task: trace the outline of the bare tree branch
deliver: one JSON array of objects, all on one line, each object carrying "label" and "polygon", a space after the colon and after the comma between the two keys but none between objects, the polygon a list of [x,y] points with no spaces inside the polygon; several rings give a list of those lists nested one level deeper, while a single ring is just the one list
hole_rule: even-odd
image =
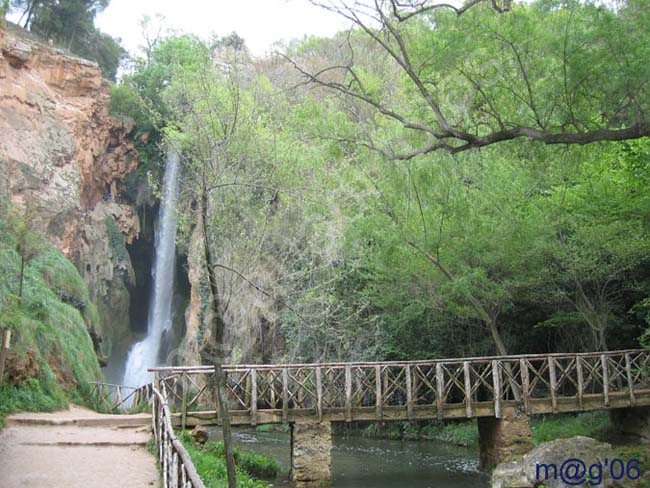
[{"label": "bare tree branch", "polygon": [[[457,69],[470,83],[487,106],[485,120],[463,125],[462,121],[451,122],[452,108],[447,108],[438,101],[444,99],[435,81],[424,77],[422,68],[415,65],[411,58],[411,50],[400,24],[414,17],[444,8],[461,15],[479,4],[488,3],[495,12],[504,13],[510,11],[510,0],[470,0],[461,6],[424,0],[310,0],[314,4],[336,13],[350,21],[393,61],[409,79],[434,118],[430,121],[425,116],[422,121],[415,120],[416,116],[392,106],[384,97],[373,95],[366,88],[354,65],[354,45],[348,33],[347,46],[350,54],[348,63],[340,63],[312,72],[287,56],[281,55],[305,79],[304,84],[314,84],[334,91],[369,105],[380,114],[398,123],[405,129],[427,134],[430,138],[406,153],[397,153],[391,149],[383,149],[371,140],[354,140],[349,136],[340,138],[341,142],[353,142],[378,152],[390,159],[407,161],[415,157],[441,151],[453,154],[519,138],[524,138],[550,145],[581,145],[604,141],[621,141],[650,136],[650,124],[645,117],[634,93],[621,97],[619,108],[609,112],[598,128],[591,119],[581,122],[577,120],[572,101],[575,97],[575,91],[582,81],[570,88],[565,78],[564,93],[569,120],[554,127],[548,121],[558,108],[554,100],[542,111],[540,107],[541,95],[537,94],[520,47],[513,40],[492,32],[513,53],[518,75],[510,76],[506,71],[503,85],[499,84],[500,89],[507,90],[524,104],[530,112],[530,122],[510,122],[500,113],[495,100],[490,98],[480,82],[459,65]],[[619,120],[632,106],[637,107],[640,114],[628,117],[627,123]],[[567,24],[564,43],[564,63],[568,63],[566,58],[568,30]],[[524,92],[519,94],[513,86],[523,80]],[[328,76],[335,71],[343,78],[338,80]]]}]

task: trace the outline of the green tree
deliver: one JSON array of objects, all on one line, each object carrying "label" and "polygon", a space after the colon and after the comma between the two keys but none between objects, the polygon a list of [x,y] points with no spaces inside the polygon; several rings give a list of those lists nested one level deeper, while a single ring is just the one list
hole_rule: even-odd
[{"label": "green tree", "polygon": [[36,230],[35,223],[36,214],[33,208],[29,207],[25,207],[22,214],[13,216],[15,233],[15,248],[20,258],[18,301],[20,306],[23,298],[23,287],[26,267],[38,256],[43,246],[40,233]]},{"label": "green tree", "polygon": [[[555,283],[557,295],[570,304],[572,308],[589,327],[593,337],[585,347],[608,350],[608,333],[613,325],[621,322],[628,307],[623,297],[644,298],[649,291],[642,270],[647,266],[650,254],[650,229],[647,222],[650,217],[650,200],[645,191],[640,191],[640,184],[646,176],[638,167],[638,160],[630,149],[630,143],[602,147],[595,151],[580,151],[576,156],[582,160],[571,177],[554,189],[551,198],[557,238],[551,248],[554,273],[544,275],[547,282]],[[647,145],[647,139],[634,142],[632,146]]]},{"label": "green tree", "polygon": [[126,51],[121,47],[119,40],[99,31],[94,25],[94,20],[97,14],[105,9],[109,5],[110,0],[17,0],[12,3],[13,9],[22,11],[23,26],[42,38],[47,40],[51,39],[77,55],[96,61],[100,66],[103,76],[114,81],[119,65],[126,55]]},{"label": "green tree", "polygon": [[[650,135],[647,79],[649,74],[646,60],[650,22],[648,0],[630,0],[615,8],[578,1],[560,2],[544,0],[530,4],[505,2],[469,1],[461,8],[431,2],[359,1],[334,0],[330,2],[314,2],[338,13],[353,23],[364,36],[366,43],[351,41],[343,45],[342,61],[314,71],[297,60],[291,61],[305,79],[364,103],[388,124],[403,128],[402,143],[389,145],[367,133],[360,141],[390,158],[403,160],[441,150],[455,153],[518,138],[525,138],[549,144],[584,144],[605,140],[627,140]],[[395,97],[386,90],[377,89],[362,53],[369,42],[384,62],[397,70],[409,98]]]}]

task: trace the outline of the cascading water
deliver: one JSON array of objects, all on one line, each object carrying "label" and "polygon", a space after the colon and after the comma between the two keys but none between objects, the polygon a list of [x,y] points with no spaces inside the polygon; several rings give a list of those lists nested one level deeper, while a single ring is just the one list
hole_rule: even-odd
[{"label": "cascading water", "polygon": [[153,379],[152,374],[147,372],[147,368],[158,366],[164,359],[164,352],[161,347],[164,337],[170,335],[172,328],[172,306],[174,287],[176,223],[175,216],[175,206],[178,192],[179,154],[173,149],[169,147],[163,181],[163,189],[162,198],[155,235],[155,263],[152,271],[153,287],[148,315],[147,336],[141,341],[132,346],[127,358],[124,377],[122,384],[126,386],[138,387],[147,383]]}]

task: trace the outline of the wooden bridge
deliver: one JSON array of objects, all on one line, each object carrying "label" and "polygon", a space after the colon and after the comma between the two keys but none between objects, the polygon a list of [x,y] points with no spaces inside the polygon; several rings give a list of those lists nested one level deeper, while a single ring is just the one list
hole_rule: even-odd
[{"label": "wooden bridge", "polygon": [[[487,467],[524,453],[533,447],[528,415],[612,409],[620,421],[637,428],[642,424],[641,417],[650,417],[650,350],[625,350],[599,353],[531,355],[399,362],[381,362],[226,366],[226,399],[232,425],[252,425],[270,423],[289,423],[291,427],[291,477],[298,487],[320,486],[331,477],[331,422],[478,418],[481,466]],[[95,385],[97,394],[117,412],[152,406],[152,418],[165,487],[203,487],[187,453],[174,435],[173,426],[219,425],[213,367],[154,367],[155,383],[138,388],[121,387],[116,385]]]},{"label": "wooden bridge", "polygon": [[[531,355],[399,362],[262,365],[225,366],[227,388],[225,392],[233,425],[314,421],[368,421],[502,417],[515,411],[531,414],[540,414],[642,406],[650,406],[650,350],[627,350],[599,353]],[[176,423],[186,425],[218,423],[216,398],[208,380],[214,369],[210,367],[168,367],[151,369],[169,393],[170,408],[176,412]]]}]

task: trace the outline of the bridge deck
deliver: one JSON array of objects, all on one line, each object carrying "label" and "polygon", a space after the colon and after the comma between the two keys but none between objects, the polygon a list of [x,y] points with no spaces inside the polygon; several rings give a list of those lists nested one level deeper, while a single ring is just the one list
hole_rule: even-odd
[{"label": "bridge deck", "polygon": [[[570,412],[638,406],[650,406],[650,350],[627,350],[598,353],[532,355],[403,362],[264,365],[241,365],[225,367],[227,382],[226,395],[233,424],[257,424],[319,420],[342,421],[365,421],[466,418],[491,416],[499,418],[516,409],[532,414]],[[184,425],[217,423],[217,406],[211,380],[213,371],[211,367],[152,368],[164,385],[177,421]]]}]

